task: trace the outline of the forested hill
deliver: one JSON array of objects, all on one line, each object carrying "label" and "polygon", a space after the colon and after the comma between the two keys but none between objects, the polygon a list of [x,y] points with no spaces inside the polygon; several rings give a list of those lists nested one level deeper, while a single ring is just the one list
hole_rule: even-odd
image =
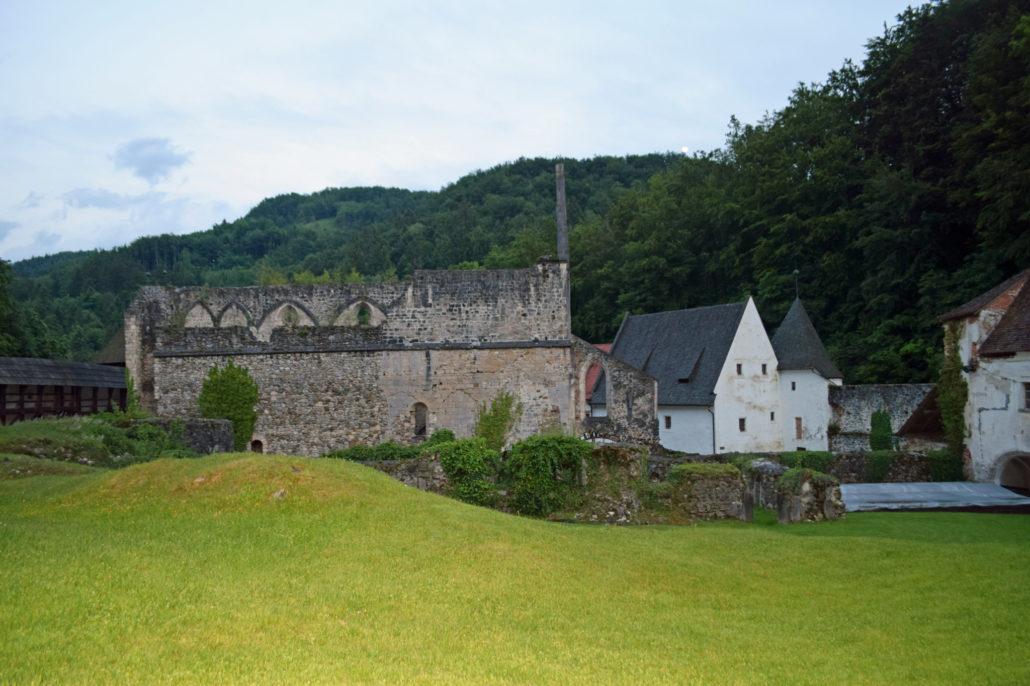
[{"label": "forested hill", "polygon": [[[940,348],[939,315],[1030,264],[1030,0],[954,0],[907,11],[895,25],[871,40],[862,65],[845,64],[822,83],[798,86],[785,107],[750,125],[732,120],[725,147],[705,156],[654,155],[565,161],[569,200],[574,333],[594,342],[610,341],[624,312],[650,312],[727,302],[753,295],[770,329],[780,320],[798,291],[848,383],[933,380]],[[140,283],[232,285],[236,284],[402,278],[419,268],[524,266],[554,250],[554,160],[521,160],[469,175],[436,193],[377,188],[329,189],[309,196],[285,195],[263,201],[243,219],[188,236],[147,238],[112,251],[56,256],[18,263],[11,285],[21,329],[10,333],[7,350],[85,359],[102,346]]]},{"label": "forested hill", "polygon": [[[90,360],[120,326],[123,311],[141,284],[234,286],[277,283],[355,280],[393,280],[407,277],[416,269],[522,266],[555,251],[555,159],[523,159],[467,175],[436,193],[383,188],[331,188],[310,195],[286,194],[262,201],[242,218],[198,233],[140,238],[127,246],[109,250],[59,254],[16,262],[10,292],[18,308],[17,330],[5,352],[23,355]],[[644,187],[649,178],[678,164],[684,157],[678,153],[565,160],[569,222],[583,222],[606,213],[621,195]],[[0,271],[0,294],[5,276]],[[0,355],[6,349],[0,337]]]}]

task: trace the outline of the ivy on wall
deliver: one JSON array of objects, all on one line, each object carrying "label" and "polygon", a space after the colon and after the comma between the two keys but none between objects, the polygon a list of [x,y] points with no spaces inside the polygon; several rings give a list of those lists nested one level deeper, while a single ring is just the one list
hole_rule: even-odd
[{"label": "ivy on wall", "polygon": [[238,451],[245,450],[252,436],[257,417],[255,406],[258,400],[258,386],[246,367],[236,366],[231,358],[224,369],[214,364],[209,370],[198,399],[198,409],[202,417],[225,419],[232,421],[234,433],[234,449]]},{"label": "ivy on wall", "polygon": [[962,374],[963,363],[959,354],[958,343],[964,328],[964,323],[960,320],[949,322],[946,327],[944,346],[944,357],[937,386],[938,396],[938,404],[949,450],[957,456],[963,455],[966,428],[964,414],[968,396],[968,385]]}]

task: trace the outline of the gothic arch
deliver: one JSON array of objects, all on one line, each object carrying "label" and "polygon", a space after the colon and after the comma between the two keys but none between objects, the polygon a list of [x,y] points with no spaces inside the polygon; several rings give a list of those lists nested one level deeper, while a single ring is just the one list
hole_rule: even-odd
[{"label": "gothic arch", "polygon": [[218,316],[218,324],[221,328],[236,327],[248,327],[251,320],[250,312],[241,304],[234,300],[224,306]]},{"label": "gothic arch", "polygon": [[995,482],[1000,485],[1019,494],[1030,496],[1030,455],[1023,453],[1006,453],[999,457],[996,462],[995,475]]},{"label": "gothic arch", "polygon": [[200,301],[196,301],[188,308],[184,326],[187,328],[209,328],[214,327],[214,318],[208,306]]},{"label": "gothic arch", "polygon": [[366,298],[356,298],[347,303],[341,310],[334,320],[333,326],[379,326],[385,322],[387,318],[381,307],[373,300]]},{"label": "gothic arch", "polygon": [[316,326],[316,319],[304,305],[297,301],[291,299],[279,303],[265,314],[257,328],[257,337],[261,340],[269,340],[274,329],[281,327],[293,327]]}]

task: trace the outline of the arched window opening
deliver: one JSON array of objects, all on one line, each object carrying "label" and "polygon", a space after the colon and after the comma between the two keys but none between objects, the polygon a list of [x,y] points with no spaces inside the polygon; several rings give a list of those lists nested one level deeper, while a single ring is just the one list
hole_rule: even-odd
[{"label": "arched window opening", "polygon": [[419,437],[426,436],[427,430],[427,406],[422,403],[416,403],[413,409],[414,431],[414,436]]},{"label": "arched window opening", "polygon": [[357,321],[359,326],[369,326],[371,323],[371,312],[368,306],[363,303],[359,308],[357,314]]},{"label": "arched window opening", "polygon": [[250,447],[252,452],[257,453],[263,453],[263,444],[261,440],[256,440],[256,439],[251,442]]},{"label": "arched window opening", "polygon": [[1017,456],[1012,458],[1006,463],[1002,469],[999,480],[1000,485],[1009,490],[1021,495],[1030,496],[1030,457],[1026,456]]}]

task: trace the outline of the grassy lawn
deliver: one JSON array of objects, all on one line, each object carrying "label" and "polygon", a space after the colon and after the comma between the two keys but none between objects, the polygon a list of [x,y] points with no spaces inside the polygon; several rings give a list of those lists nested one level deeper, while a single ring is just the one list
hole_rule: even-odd
[{"label": "grassy lawn", "polygon": [[162,460],[120,470],[0,479],[0,682],[21,683],[813,683],[1030,683],[1026,611],[1030,601],[1030,517],[942,513],[854,514],[842,522],[789,526],[720,522],[690,527],[611,527],[557,524],[508,516],[409,489],[370,469],[344,461],[236,455],[190,460]]}]

